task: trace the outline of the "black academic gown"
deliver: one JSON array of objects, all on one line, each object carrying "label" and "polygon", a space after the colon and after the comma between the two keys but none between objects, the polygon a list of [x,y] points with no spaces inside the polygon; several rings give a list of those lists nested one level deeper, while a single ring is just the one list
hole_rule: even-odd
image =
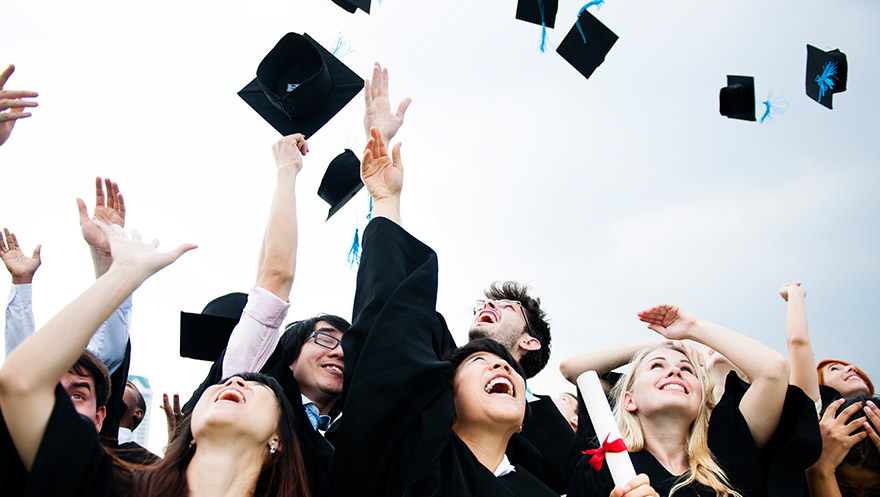
[{"label": "black academic gown", "polygon": [[119,444],[112,452],[117,458],[130,463],[138,465],[152,465],[158,463],[161,459],[144,447],[134,441],[130,441],[123,444]]},{"label": "black academic gown", "polygon": [[100,434],[101,439],[105,446],[112,448],[117,446],[119,425],[122,415],[126,412],[126,407],[123,401],[123,397],[130,367],[131,349],[131,344],[129,339],[126,348],[124,358],[121,364],[110,376],[111,383],[110,388],[110,394],[106,407],[106,413]]},{"label": "black academic gown", "polygon": [[393,222],[383,218],[372,219],[364,233],[362,257],[357,282],[352,326],[342,337],[345,356],[345,412],[336,440],[334,466],[337,495],[356,495],[365,497],[426,496],[548,496],[557,495],[520,466],[510,475],[497,478],[478,462],[466,445],[451,430],[454,413],[453,395],[444,378],[451,365],[438,352],[446,340],[436,335],[441,329],[435,312],[438,268],[436,254]]},{"label": "black academic gown", "polygon": [[[313,497],[328,497],[332,495],[331,471],[334,448],[320,433],[314,430],[302,405],[301,391],[290,370],[281,347],[279,343],[260,372],[276,379],[282,387],[295,415],[296,432],[304,464],[309,480],[309,487]],[[209,374],[182,409],[183,413],[190,413],[207,387],[219,383],[222,379],[222,362],[225,356],[225,350],[212,366]]]}]

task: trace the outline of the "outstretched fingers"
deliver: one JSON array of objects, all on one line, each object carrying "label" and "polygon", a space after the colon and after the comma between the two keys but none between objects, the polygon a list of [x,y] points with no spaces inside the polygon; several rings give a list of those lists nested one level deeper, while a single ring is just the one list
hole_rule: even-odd
[{"label": "outstretched fingers", "polygon": [[12,74],[15,68],[11,63],[0,75],[0,90],[1,90]]}]

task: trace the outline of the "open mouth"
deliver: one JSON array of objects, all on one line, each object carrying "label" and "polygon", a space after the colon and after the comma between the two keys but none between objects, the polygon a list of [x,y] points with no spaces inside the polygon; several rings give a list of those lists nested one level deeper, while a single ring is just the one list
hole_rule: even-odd
[{"label": "open mouth", "polygon": [[507,378],[503,376],[497,376],[487,383],[484,388],[485,392],[491,394],[501,394],[508,395],[515,398],[516,397],[512,382]]},{"label": "open mouth", "polygon": [[681,384],[677,383],[666,383],[660,387],[660,391],[676,391],[687,394],[688,390]]},{"label": "open mouth", "polygon": [[239,391],[234,389],[228,388],[220,393],[214,402],[223,401],[229,401],[237,403],[245,403],[246,401],[245,396]]},{"label": "open mouth", "polygon": [[497,318],[493,312],[489,311],[482,311],[478,316],[477,321],[483,323],[497,323]]},{"label": "open mouth", "polygon": [[335,374],[342,375],[343,375],[344,371],[343,367],[336,365],[324,365],[323,368],[328,370]]}]

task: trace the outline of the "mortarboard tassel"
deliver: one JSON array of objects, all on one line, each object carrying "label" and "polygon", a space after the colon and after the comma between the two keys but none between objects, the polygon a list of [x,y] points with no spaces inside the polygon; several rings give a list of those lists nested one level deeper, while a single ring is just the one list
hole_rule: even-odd
[{"label": "mortarboard tassel", "polygon": [[837,79],[837,61],[827,62],[823,67],[822,73],[816,77],[815,81],[818,83],[819,89],[819,100],[821,103],[821,100],[827,90],[833,90],[834,86],[834,79]]},{"label": "mortarboard tassel", "polygon": [[768,94],[767,100],[761,102],[765,107],[765,111],[760,120],[761,124],[769,117],[772,121],[772,116],[777,115],[784,115],[788,107],[788,103],[786,99],[782,97],[777,97],[772,94],[770,91]]},{"label": "mortarboard tassel", "polygon": [[584,43],[586,46],[587,41],[584,33],[580,23],[580,17],[582,13],[590,7],[595,5],[599,10],[604,3],[604,0],[592,0],[587,3],[579,10],[578,15],[578,19],[576,23],[577,28],[581,35]]},{"label": "mortarboard tassel", "polygon": [[356,229],[353,242],[348,255],[348,261],[352,267],[359,265],[360,257],[360,247],[358,229]]},{"label": "mortarboard tassel", "polygon": [[369,211],[366,217],[368,222],[371,221],[372,212],[373,208],[373,200],[372,196],[370,196],[369,201]]},{"label": "mortarboard tassel", "polygon": [[334,56],[341,57],[345,56],[353,52],[351,44],[348,40],[344,38],[343,34],[339,32],[336,39],[333,43],[330,51]]},{"label": "mortarboard tassel", "polygon": [[543,54],[545,51],[546,31],[545,12],[544,7],[543,0],[537,0],[541,17],[542,31],[542,38],[540,48],[540,50]]}]

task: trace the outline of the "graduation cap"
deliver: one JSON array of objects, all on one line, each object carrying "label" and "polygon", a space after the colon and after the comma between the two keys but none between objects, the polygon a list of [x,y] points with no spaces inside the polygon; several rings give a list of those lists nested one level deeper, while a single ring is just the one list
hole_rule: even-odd
[{"label": "graduation cap", "polygon": [[217,360],[227,345],[230,336],[240,318],[248,298],[247,293],[235,292],[218,297],[207,304],[201,314],[181,312],[180,319],[180,356],[213,362]]},{"label": "graduation cap", "polygon": [[308,138],[341,110],[364,87],[364,80],[306,34],[287,33],[275,46],[261,62],[257,70],[257,77],[237,94],[282,135],[301,133]]},{"label": "graduation cap", "polygon": [[619,37],[585,9],[583,9],[580,14],[576,23],[571,29],[557,48],[557,52],[586,78],[590,77],[598,66],[604,62],[606,56]]},{"label": "graduation cap", "polygon": [[368,14],[370,13],[371,0],[333,0],[334,3],[340,7],[351,13],[355,13],[356,9],[360,8],[363,11]]},{"label": "graduation cap", "polygon": [[553,28],[555,24],[555,20],[558,8],[558,0],[518,0],[516,14],[516,19],[548,27]]},{"label": "graduation cap", "polygon": [[351,150],[347,149],[331,161],[323,177],[318,190],[318,195],[331,206],[328,213],[327,220],[346,204],[364,185],[360,175],[360,161]]},{"label": "graduation cap", "polygon": [[754,78],[750,76],[743,76],[727,75],[727,86],[721,89],[719,94],[720,106],[720,114],[730,118],[751,121],[756,121],[755,108],[755,97]]},{"label": "graduation cap", "polygon": [[806,94],[811,98],[827,108],[832,110],[832,95],[846,91],[847,73],[847,56],[838,49],[826,52],[811,45],[807,44],[806,90]]}]

